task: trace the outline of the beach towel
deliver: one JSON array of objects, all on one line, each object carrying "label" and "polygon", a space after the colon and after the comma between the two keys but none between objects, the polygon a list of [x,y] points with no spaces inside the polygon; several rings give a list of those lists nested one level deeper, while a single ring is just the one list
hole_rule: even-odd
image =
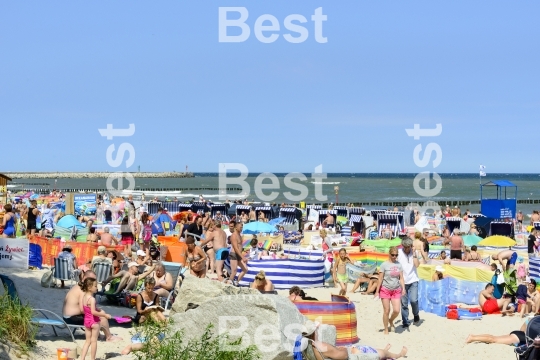
[{"label": "beach towel", "polygon": [[265,250],[269,251],[272,245],[273,244],[271,240],[267,240],[262,244],[261,248],[263,248]]}]

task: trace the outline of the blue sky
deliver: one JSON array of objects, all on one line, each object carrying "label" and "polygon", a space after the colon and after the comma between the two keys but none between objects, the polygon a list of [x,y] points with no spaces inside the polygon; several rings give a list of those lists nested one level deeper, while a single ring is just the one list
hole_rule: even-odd
[{"label": "blue sky", "polygon": [[[0,171],[125,171],[127,166],[111,167],[105,158],[108,145],[128,142],[135,150],[135,162],[128,170],[159,171],[182,171],[187,164],[192,172],[216,172],[220,162],[241,162],[251,171],[310,172],[321,163],[325,172],[408,172],[433,171],[432,165],[420,169],[413,161],[413,148],[419,143],[436,142],[444,154],[436,172],[475,172],[482,163],[488,172],[535,172],[532,153],[537,153],[540,111],[540,46],[539,3],[534,1],[454,1],[450,2],[414,1],[405,2],[341,0],[267,1],[118,1],[72,2],[54,1],[2,2],[0,14],[0,117],[3,127],[5,150]],[[300,14],[309,19],[319,6],[328,17],[322,28],[328,43],[316,43],[312,21],[307,21],[308,39],[299,45],[285,42],[283,28],[276,43],[262,44],[252,33],[256,17],[270,13],[282,23],[289,14]],[[252,36],[243,43],[219,43],[218,38],[218,8],[232,6],[247,8]],[[404,132],[416,123],[429,128],[440,122],[444,128],[440,137],[415,141]],[[97,132],[110,122],[120,129],[133,122],[137,128],[133,137],[107,140]]]}]

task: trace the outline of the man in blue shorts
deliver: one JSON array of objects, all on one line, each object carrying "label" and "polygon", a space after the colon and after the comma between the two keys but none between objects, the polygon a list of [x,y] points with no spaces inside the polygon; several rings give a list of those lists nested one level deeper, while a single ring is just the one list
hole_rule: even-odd
[{"label": "man in blue shorts", "polygon": [[[509,272],[514,270],[516,261],[518,257],[517,253],[512,250],[504,250],[496,254],[492,255],[492,259],[495,260],[499,261],[505,272]],[[506,260],[506,265],[504,264],[503,260]]]}]

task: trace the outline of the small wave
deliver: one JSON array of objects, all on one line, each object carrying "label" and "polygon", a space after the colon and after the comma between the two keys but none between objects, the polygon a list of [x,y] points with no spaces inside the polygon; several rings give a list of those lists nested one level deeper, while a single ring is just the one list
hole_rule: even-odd
[{"label": "small wave", "polygon": [[341,184],[340,183],[342,182],[315,182],[313,181],[310,183],[315,184],[331,185]]}]

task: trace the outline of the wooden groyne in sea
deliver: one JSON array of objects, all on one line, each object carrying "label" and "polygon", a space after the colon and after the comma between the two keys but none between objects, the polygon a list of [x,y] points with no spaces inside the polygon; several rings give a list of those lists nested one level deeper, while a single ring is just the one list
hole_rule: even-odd
[{"label": "wooden groyne in sea", "polygon": [[[115,174],[115,172],[6,172],[5,175],[13,179],[73,179],[96,178],[108,178],[111,174]],[[194,174],[190,172],[129,172],[135,178],[193,178]]]}]

